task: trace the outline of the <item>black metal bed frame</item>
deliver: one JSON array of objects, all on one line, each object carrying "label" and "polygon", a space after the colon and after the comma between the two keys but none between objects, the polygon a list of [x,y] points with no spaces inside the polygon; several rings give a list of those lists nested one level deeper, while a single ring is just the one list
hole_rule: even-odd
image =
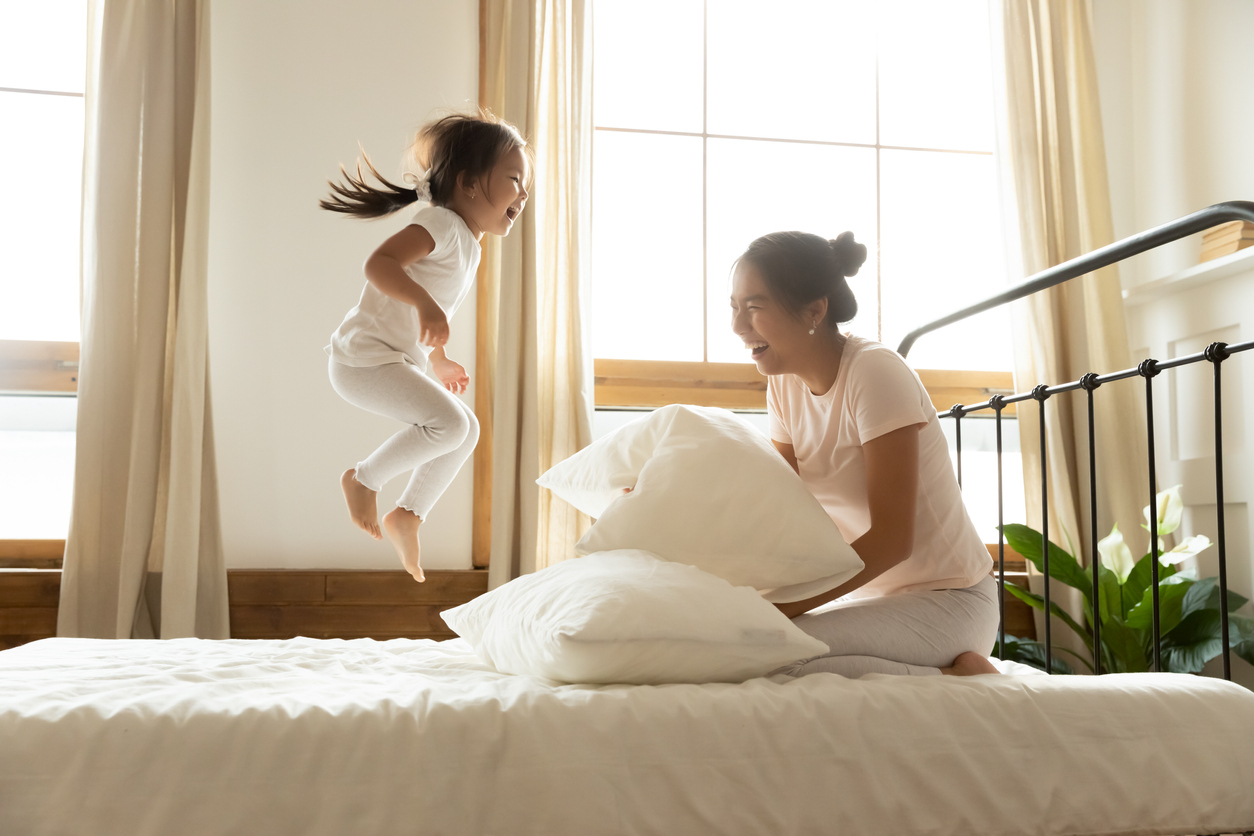
[{"label": "black metal bed frame", "polygon": [[[1131,369],[1102,374],[1089,373],[1070,383],[1035,386],[1032,390],[1007,396],[995,395],[985,402],[969,405],[957,404],[937,416],[954,419],[957,454],[957,474],[960,487],[962,467],[961,418],[972,413],[992,409],[995,418],[998,483],[998,602],[1000,611],[999,656],[1005,657],[1005,553],[1002,453],[1002,411],[1007,405],[1035,399],[1039,403],[1042,513],[1042,554],[1044,583],[1045,671],[1052,674],[1051,611],[1049,563],[1048,482],[1046,428],[1046,401],[1053,395],[1082,390],[1087,395],[1091,553],[1094,596],[1093,640],[1094,672],[1101,675],[1100,618],[1095,617],[1100,593],[1096,498],[1097,494],[1094,423],[1094,393],[1102,384],[1141,376],[1144,380],[1147,418],[1149,506],[1155,509],[1157,488],[1153,415],[1153,378],[1162,371],[1204,361],[1213,365],[1216,491],[1220,604],[1224,679],[1231,680],[1223,479],[1221,364],[1232,355],[1254,348],[1254,340],[1236,344],[1212,343],[1204,351],[1166,361],[1146,359]],[[1002,293],[924,325],[907,334],[897,350],[904,358],[916,340],[924,334],[1222,223],[1239,220],[1254,222],[1254,201],[1233,201],[1220,203],[1104,247],[1041,272]],[[1152,571],[1153,671],[1161,671],[1158,538],[1151,535]]]}]

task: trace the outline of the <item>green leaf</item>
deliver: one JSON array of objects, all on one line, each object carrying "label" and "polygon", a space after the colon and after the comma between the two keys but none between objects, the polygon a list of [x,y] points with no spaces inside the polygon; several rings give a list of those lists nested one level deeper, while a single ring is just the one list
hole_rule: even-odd
[{"label": "green leaf", "polygon": [[1110,619],[1112,613],[1122,618],[1126,615],[1122,607],[1122,589],[1116,574],[1104,565],[1100,565],[1099,580],[1099,611],[1103,625]]},{"label": "green leaf", "polygon": [[[1092,650],[1092,635],[1082,627],[1067,613],[1059,607],[1057,603],[1051,600],[1050,605],[1050,611],[1065,623],[1084,640],[1086,647]],[[1044,598],[1035,594],[1022,589],[1006,581],[1005,587],[1012,595],[1037,610],[1044,612]]]},{"label": "green leaf", "polygon": [[1164,669],[1171,672],[1194,673],[1200,672],[1205,663],[1222,653],[1221,621],[1217,610],[1201,609],[1184,618],[1170,635],[1162,637],[1162,657]]},{"label": "green leaf", "polygon": [[[1051,542],[1049,546],[1049,577],[1082,591],[1086,599],[1091,598],[1092,590],[1091,575],[1082,568],[1073,556]],[[1003,527],[1008,543],[1022,556],[1033,563],[1039,571],[1044,572],[1041,543],[1041,534],[1028,526],[1019,524],[1008,524]]]},{"label": "green leaf", "polygon": [[[1203,609],[1219,610],[1221,597],[1217,577],[1207,577],[1196,582],[1183,601],[1183,615],[1187,616],[1193,612]],[[1228,609],[1230,613],[1236,611],[1249,600],[1230,589],[1228,593]]]},{"label": "green leaf", "polygon": [[[1182,618],[1182,603],[1194,582],[1188,578],[1172,577],[1159,583],[1159,613],[1160,635],[1164,636],[1178,625]],[[1126,622],[1129,626],[1140,629],[1152,629],[1153,597],[1153,589],[1146,589],[1142,599],[1128,614]]]},{"label": "green leaf", "polygon": [[1254,620],[1229,614],[1229,645],[1238,656],[1251,664],[1254,664]]},{"label": "green leaf", "polygon": [[1141,672],[1148,671],[1149,665],[1145,649],[1146,644],[1143,632],[1130,627],[1117,617],[1113,617],[1103,625],[1101,639],[1106,652],[1107,668],[1110,672]]},{"label": "green leaf", "polygon": [[[1152,574],[1152,555],[1148,554],[1139,559],[1122,587],[1122,615],[1126,621],[1132,610],[1143,600],[1145,593],[1150,587],[1153,579]],[[1176,574],[1176,568],[1159,565],[1159,582]]]}]

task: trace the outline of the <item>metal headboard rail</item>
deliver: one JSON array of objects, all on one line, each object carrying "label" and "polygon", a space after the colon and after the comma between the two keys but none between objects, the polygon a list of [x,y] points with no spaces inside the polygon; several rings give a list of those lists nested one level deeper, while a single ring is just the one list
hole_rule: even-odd
[{"label": "metal headboard rail", "polygon": [[1194,213],[1106,246],[1038,273],[1021,283],[997,295],[926,324],[910,332],[899,345],[898,352],[904,358],[918,338],[930,332],[1126,259],[1130,257],[1172,242],[1223,223],[1240,220],[1254,223],[1254,201],[1230,201],[1213,205]]},{"label": "metal headboard rail", "polygon": [[[1001,617],[999,632],[999,657],[1005,657],[1005,555],[1002,450],[1002,411],[1006,405],[1034,399],[1039,403],[1041,462],[1047,461],[1046,402],[1053,395],[1083,390],[1087,397],[1091,552],[1094,600],[1093,637],[1093,670],[1101,675],[1101,628],[1098,604],[1100,555],[1097,546],[1097,478],[1095,452],[1094,391],[1103,384],[1141,376],[1145,381],[1147,427],[1149,507],[1156,508],[1157,481],[1153,416],[1153,380],[1161,371],[1205,361],[1213,364],[1215,464],[1221,628],[1224,679],[1231,680],[1229,636],[1226,536],[1224,513],[1221,363],[1232,355],[1254,348],[1254,340],[1237,344],[1213,343],[1202,352],[1166,361],[1145,359],[1135,368],[1104,374],[1087,373],[1077,380],[1052,386],[1041,384],[1029,391],[1008,396],[995,395],[985,402],[969,405],[956,404],[938,417],[955,419],[958,481],[961,487],[961,417],[976,412],[993,409],[996,422],[996,443],[998,478],[998,600]],[[1014,288],[915,329],[907,335],[897,350],[904,357],[921,335],[1214,226],[1236,220],[1254,222],[1254,201],[1232,201],[1218,204],[1102,248],[1039,273]],[[1042,522],[1042,565],[1044,580],[1045,670],[1053,674],[1052,653],[1048,518],[1048,471],[1041,467]],[[1161,652],[1158,537],[1151,535],[1153,670],[1161,671]]]},{"label": "metal headboard rail", "polygon": [[[1030,391],[1007,396],[995,395],[985,402],[968,405],[957,404],[937,417],[955,419],[958,475],[960,488],[962,451],[960,421],[964,415],[993,409],[996,423],[996,444],[998,483],[998,601],[1001,619],[999,629],[999,657],[1005,657],[1005,561],[1002,424],[1002,411],[1007,405],[1034,399],[1039,403],[1041,462],[1047,461],[1046,421],[1045,402],[1054,395],[1083,390],[1087,396],[1091,552],[1094,602],[1093,635],[1094,673],[1101,674],[1101,621],[1098,615],[1100,554],[1097,547],[1097,475],[1095,453],[1094,391],[1103,384],[1138,377],[1144,377],[1147,418],[1149,508],[1157,508],[1157,484],[1153,416],[1153,378],[1162,371],[1205,361],[1213,364],[1215,462],[1221,628],[1224,679],[1231,680],[1229,639],[1226,534],[1224,511],[1221,364],[1231,356],[1254,348],[1254,340],[1231,345],[1216,341],[1201,352],[1165,361],[1146,359],[1134,368],[1102,375],[1090,373],[1075,381],[1053,386],[1039,385]],[[1159,538],[1151,536],[1152,603],[1154,670],[1161,671],[1161,646],[1159,592]],[[1041,467],[1042,523],[1042,565],[1044,580],[1044,612],[1050,613],[1049,537],[1048,518],[1048,471]],[[1045,670],[1052,674],[1051,615],[1045,618]]]}]

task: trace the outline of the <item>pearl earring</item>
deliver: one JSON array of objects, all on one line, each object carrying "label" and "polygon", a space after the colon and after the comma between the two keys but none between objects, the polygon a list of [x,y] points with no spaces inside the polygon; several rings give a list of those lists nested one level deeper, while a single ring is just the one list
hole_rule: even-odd
[{"label": "pearl earring", "polygon": [[811,329],[808,330],[809,335],[814,335],[817,323],[813,323]]}]

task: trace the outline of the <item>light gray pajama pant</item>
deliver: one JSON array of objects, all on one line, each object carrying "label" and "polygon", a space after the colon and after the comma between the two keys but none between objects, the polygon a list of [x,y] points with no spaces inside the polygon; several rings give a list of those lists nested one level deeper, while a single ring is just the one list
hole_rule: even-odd
[{"label": "light gray pajama pant", "polygon": [[479,436],[479,425],[472,409],[413,364],[395,363],[364,367],[349,366],[331,359],[328,374],[335,391],[349,403],[371,412],[398,420],[410,425],[393,435],[366,459],[356,465],[356,479],[375,492],[397,475],[412,470],[412,476],[396,504],[424,520],[474,450]]},{"label": "light gray pajama pant", "polygon": [[829,654],[799,661],[774,672],[797,676],[821,672],[833,672],[852,679],[870,673],[913,675],[937,675],[963,652],[975,651],[987,656],[994,647],[1000,622],[995,579],[990,576],[967,588],[906,592],[880,597],[834,601],[791,620],[798,628],[830,646]]}]

